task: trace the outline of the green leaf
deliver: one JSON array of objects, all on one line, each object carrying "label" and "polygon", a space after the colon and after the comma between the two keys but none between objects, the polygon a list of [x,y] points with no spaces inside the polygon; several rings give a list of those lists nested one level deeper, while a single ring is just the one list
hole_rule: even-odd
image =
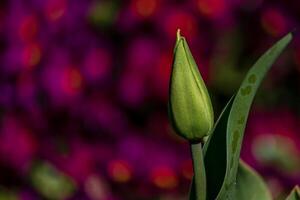
[{"label": "green leaf", "polygon": [[207,180],[207,199],[214,199],[217,195],[223,183],[226,171],[226,132],[227,122],[232,105],[234,97],[234,95],[227,104],[224,109],[215,125],[213,132],[211,136],[205,144],[203,149],[205,157],[204,158],[205,167]]},{"label": "green leaf", "polygon": [[217,122],[208,141],[204,147],[205,163],[207,182],[207,199],[212,200],[216,199],[220,200],[227,199],[234,199],[234,193],[240,153],[245,127],[249,111],[256,92],[263,79],[276,59],[292,39],[292,35],[288,34],[274,45],[264,54],[259,59],[248,72],[237,93],[224,109]]},{"label": "green leaf", "polygon": [[295,187],[286,199],[287,200],[300,200],[300,190],[299,186],[295,186]]},{"label": "green leaf", "polygon": [[241,147],[245,128],[250,108],[257,90],[263,79],[270,68],[277,58],[285,48],[292,39],[292,35],[288,34],[274,45],[264,54],[259,59],[254,65],[248,72],[238,91],[236,96],[233,102],[231,110],[229,115],[227,128],[226,133],[227,134],[226,138],[227,164],[225,177],[223,185],[221,190],[218,196],[220,199],[224,199],[226,191],[226,187],[230,187],[235,181],[237,172],[240,154]]},{"label": "green leaf", "polygon": [[261,177],[248,165],[242,161],[240,161],[238,168],[237,178],[235,188],[235,199],[240,200],[271,200],[272,198],[270,193],[266,185]]},{"label": "green leaf", "polygon": [[200,141],[205,136],[209,134],[213,126],[214,121],[214,117],[210,98],[207,89],[196,64],[189,49],[188,45],[184,37],[181,37],[178,30],[177,37],[177,42],[174,51],[174,58],[171,77],[170,79],[169,100],[169,113],[172,125],[177,133],[190,141]]}]

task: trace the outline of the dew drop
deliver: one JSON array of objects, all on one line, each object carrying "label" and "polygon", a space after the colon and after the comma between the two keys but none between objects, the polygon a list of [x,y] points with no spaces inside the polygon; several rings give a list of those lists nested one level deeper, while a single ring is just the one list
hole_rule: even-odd
[{"label": "dew drop", "polygon": [[251,93],[252,87],[251,86],[247,86],[241,89],[241,94],[244,96],[249,95]]},{"label": "dew drop", "polygon": [[236,122],[239,124],[243,124],[245,120],[245,117],[243,116]]},{"label": "dew drop", "polygon": [[254,83],[255,83],[257,79],[255,74],[253,74],[249,76],[248,81],[248,82],[253,84]]}]

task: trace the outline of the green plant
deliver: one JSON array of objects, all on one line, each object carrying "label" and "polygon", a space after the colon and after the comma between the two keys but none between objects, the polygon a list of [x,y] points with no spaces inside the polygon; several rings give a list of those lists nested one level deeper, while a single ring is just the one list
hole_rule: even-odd
[{"label": "green plant", "polygon": [[[257,90],[263,79],[276,59],[286,47],[292,38],[292,33],[288,34],[271,47],[267,52],[263,54],[248,72],[240,87],[236,93],[228,102],[215,124],[213,120],[213,111],[209,95],[184,37],[180,36],[180,31],[178,31],[174,54],[173,67],[170,81],[169,102],[169,117],[172,125],[176,133],[189,141],[191,148],[193,163],[194,175],[190,191],[190,200],[212,200],[216,199],[221,200],[225,199],[236,200],[267,200],[271,199],[271,195],[261,177],[252,169],[246,164],[240,160],[240,152],[245,128],[250,108]],[[296,188],[287,199],[299,199],[299,189]]]}]

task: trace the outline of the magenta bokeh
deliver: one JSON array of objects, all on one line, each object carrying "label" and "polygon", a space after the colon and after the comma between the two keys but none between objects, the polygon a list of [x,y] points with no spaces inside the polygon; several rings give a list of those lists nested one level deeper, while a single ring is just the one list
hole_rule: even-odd
[{"label": "magenta bokeh", "polygon": [[[216,117],[237,88],[246,71],[261,54],[274,42],[289,31],[297,31],[300,18],[300,3],[296,0],[244,0],[191,0],[187,1],[177,0],[111,0],[1,0],[0,5],[0,198],[28,200],[43,199],[88,199],[95,200],[182,199],[186,197],[192,174],[190,155],[187,143],[173,134],[167,118],[168,86],[176,31],[179,27],[187,40],[203,77],[207,84],[214,104]],[[296,184],[300,184],[300,133],[299,129],[300,59],[300,37],[295,33],[295,39],[273,68],[259,93],[249,119],[242,154],[242,158],[262,174],[275,197],[279,197]]]}]

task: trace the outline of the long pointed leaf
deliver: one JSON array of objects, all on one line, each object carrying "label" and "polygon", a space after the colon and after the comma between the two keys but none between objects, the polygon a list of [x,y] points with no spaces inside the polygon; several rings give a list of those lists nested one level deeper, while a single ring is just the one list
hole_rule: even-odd
[{"label": "long pointed leaf", "polygon": [[242,142],[245,128],[250,108],[257,90],[266,74],[270,68],[277,58],[289,43],[293,36],[289,33],[270,48],[267,52],[262,55],[254,65],[248,72],[239,89],[235,98],[229,115],[227,129],[226,133],[227,158],[227,167],[224,182],[221,190],[218,196],[218,199],[226,199],[226,193],[228,190],[235,182],[238,166]]},{"label": "long pointed leaf", "polygon": [[[249,71],[246,76],[232,102],[230,101],[224,109],[208,141],[204,146],[205,164],[207,179],[207,200],[220,199],[218,200],[227,199],[234,199],[234,193],[240,153],[241,146],[248,114],[256,92],[263,79],[276,59],[292,39],[292,35],[288,34],[274,45],[262,56],[259,59]],[[193,190],[191,190],[190,197],[192,197]]]}]

